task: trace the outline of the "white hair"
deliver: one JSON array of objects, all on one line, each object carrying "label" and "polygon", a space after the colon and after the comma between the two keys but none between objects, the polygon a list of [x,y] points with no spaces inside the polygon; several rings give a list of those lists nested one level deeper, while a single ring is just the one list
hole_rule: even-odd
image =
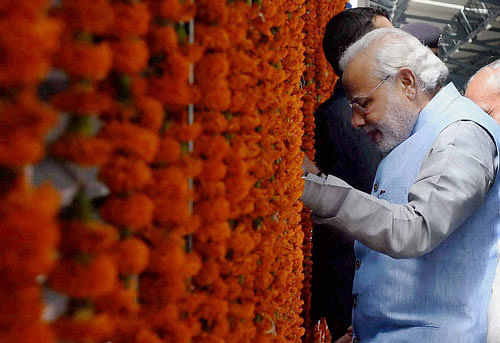
[{"label": "white hair", "polygon": [[[466,89],[468,88],[472,80],[481,72],[486,69],[491,69],[495,70],[500,69],[500,59],[498,59],[484,66],[477,71],[471,76],[466,85]],[[491,77],[490,79],[492,82],[495,81],[497,87],[500,91],[500,73],[496,72],[498,73],[491,73]]]},{"label": "white hair", "polygon": [[342,70],[344,70],[348,63],[360,52],[367,52],[373,49],[374,64],[374,77],[382,79],[388,76],[395,76],[400,68],[406,67],[410,69],[415,73],[417,80],[417,86],[423,91],[431,95],[435,93],[446,81],[448,74],[448,70],[444,63],[437,57],[415,37],[399,29],[393,28],[382,28],[373,30],[351,45],[344,53],[339,63]]}]

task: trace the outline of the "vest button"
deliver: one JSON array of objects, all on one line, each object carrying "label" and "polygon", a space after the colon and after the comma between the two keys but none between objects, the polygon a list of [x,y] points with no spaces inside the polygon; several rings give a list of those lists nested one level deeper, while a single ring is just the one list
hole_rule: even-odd
[{"label": "vest button", "polygon": [[378,183],[375,183],[373,187],[375,193],[376,192],[377,192],[379,187]]},{"label": "vest button", "polygon": [[361,265],[361,261],[358,259],[356,259],[355,262],[355,269],[357,270],[359,269]]}]

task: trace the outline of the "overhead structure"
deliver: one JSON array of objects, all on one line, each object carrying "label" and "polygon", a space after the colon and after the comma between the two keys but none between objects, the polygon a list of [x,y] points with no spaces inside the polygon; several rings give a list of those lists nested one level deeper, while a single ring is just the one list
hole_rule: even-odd
[{"label": "overhead structure", "polygon": [[381,7],[388,11],[394,26],[399,27],[405,24],[417,21],[429,23],[441,29],[442,33],[439,48],[439,57],[446,63],[450,70],[450,80],[455,82],[458,88],[463,89],[470,76],[483,66],[495,60],[500,58],[500,0],[495,0],[369,0],[369,7]]}]

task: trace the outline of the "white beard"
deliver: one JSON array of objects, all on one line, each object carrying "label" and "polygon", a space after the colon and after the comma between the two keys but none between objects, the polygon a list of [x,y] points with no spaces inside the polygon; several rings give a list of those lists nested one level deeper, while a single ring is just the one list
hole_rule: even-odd
[{"label": "white beard", "polygon": [[414,113],[407,110],[402,104],[397,101],[396,97],[392,96],[389,99],[385,113],[382,119],[378,122],[374,124],[369,124],[364,127],[365,132],[370,131],[375,129],[380,131],[381,137],[376,143],[381,152],[385,155],[410,136],[412,130],[416,120],[418,113]]}]

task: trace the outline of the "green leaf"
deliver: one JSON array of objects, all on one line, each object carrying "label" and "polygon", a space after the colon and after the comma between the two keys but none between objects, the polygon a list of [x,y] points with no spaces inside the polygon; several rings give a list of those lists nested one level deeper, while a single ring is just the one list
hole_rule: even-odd
[{"label": "green leaf", "polygon": [[186,30],[185,25],[180,23],[177,23],[175,26],[176,31],[178,35],[178,40],[181,45],[183,45],[186,41],[188,34]]},{"label": "green leaf", "polygon": [[68,132],[82,134],[86,136],[92,136],[92,120],[91,116],[87,115],[83,115],[85,116],[72,116],[72,117],[68,126],[67,130]]},{"label": "green leaf", "polygon": [[64,212],[63,216],[65,219],[72,220],[91,221],[97,219],[96,213],[91,201],[87,196],[83,187],[81,187],[74,198],[72,203]]},{"label": "green leaf", "polygon": [[257,218],[252,221],[252,225],[254,229],[259,230],[260,230],[263,224],[263,218],[261,217],[259,217]]},{"label": "green leaf", "polygon": [[256,324],[261,322],[263,318],[260,314],[256,313],[254,319],[254,323]]},{"label": "green leaf", "polygon": [[88,265],[90,262],[94,257],[92,254],[82,252],[82,253],[79,254],[73,257],[73,260],[77,263],[83,265]]}]

